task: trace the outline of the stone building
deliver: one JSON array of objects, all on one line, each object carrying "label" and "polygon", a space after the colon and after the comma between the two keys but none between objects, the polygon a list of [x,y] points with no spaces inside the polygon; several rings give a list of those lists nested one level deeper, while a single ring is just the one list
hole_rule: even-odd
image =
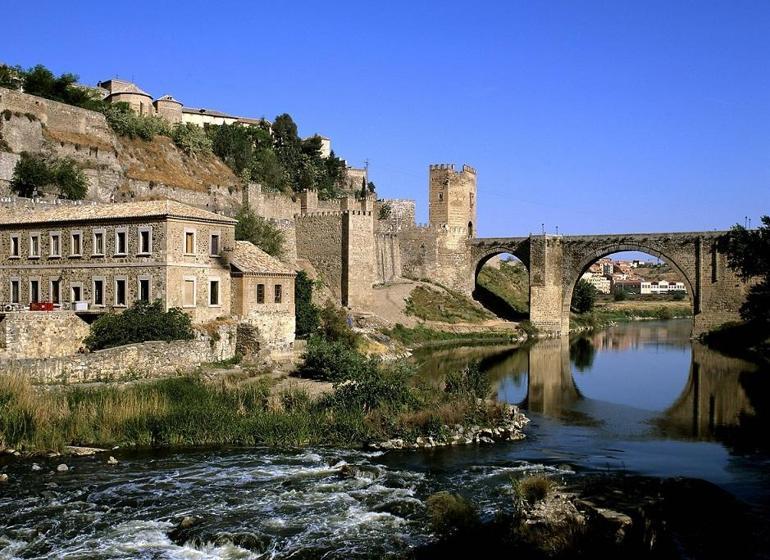
[{"label": "stone building", "polygon": [[42,302],[49,303],[55,309],[67,309],[91,315],[124,309],[136,301],[162,300],[165,308],[180,307],[198,324],[224,317],[235,317],[258,328],[263,344],[291,344],[294,339],[294,272],[249,243],[235,241],[234,219],[169,200],[84,206],[62,206],[45,210],[0,213],[0,299],[4,312],[22,311]]},{"label": "stone building", "polygon": [[118,79],[111,79],[100,82],[96,85],[106,91],[104,100],[110,103],[117,103],[124,102],[128,104],[132,110],[141,115],[150,115],[155,114],[155,109],[151,95],[138,87],[135,83]]}]

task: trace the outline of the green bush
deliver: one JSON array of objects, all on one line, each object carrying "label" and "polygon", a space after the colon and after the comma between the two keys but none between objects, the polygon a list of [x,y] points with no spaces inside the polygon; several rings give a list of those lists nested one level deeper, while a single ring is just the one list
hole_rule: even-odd
[{"label": "green bush", "polygon": [[628,294],[626,290],[622,288],[616,288],[613,292],[613,297],[614,301],[624,301],[628,299]]},{"label": "green bush", "polygon": [[343,382],[337,384],[335,392],[327,398],[327,403],[339,408],[368,411],[381,407],[386,407],[391,413],[409,409],[415,406],[418,400],[410,386],[410,382],[415,373],[413,366],[403,363],[397,364],[386,368],[380,366],[379,361],[370,358],[364,367],[358,368]]},{"label": "green bush", "polygon": [[358,337],[349,325],[346,311],[336,306],[332,301],[328,300],[320,312],[321,334],[328,341],[339,342],[348,347],[353,348],[357,345]]},{"label": "green bush", "polygon": [[309,339],[306,351],[304,355],[304,362],[298,371],[301,376],[325,381],[332,381],[336,382],[345,380],[363,378],[377,370],[377,362],[366,357],[344,342],[328,340],[320,336],[314,336]]},{"label": "green bush", "polygon": [[188,340],[194,338],[190,317],[180,309],[174,308],[164,311],[163,304],[159,299],[152,302],[146,302],[138,301],[131,307],[120,313],[111,313],[103,315],[91,325],[89,336],[84,341],[89,350],[94,350],[147,341],[159,341]]},{"label": "green bush", "polygon": [[258,216],[246,205],[243,205],[236,217],[237,221],[235,229],[235,235],[237,240],[244,240],[250,242],[265,252],[272,256],[278,257],[281,255],[284,238],[283,232],[270,222],[263,218]]},{"label": "green bush", "polygon": [[295,281],[295,323],[296,321],[295,333],[297,338],[305,338],[314,333],[318,330],[319,322],[319,310],[312,302],[313,282],[304,271],[298,271]]},{"label": "green bush", "polygon": [[150,140],[157,135],[172,136],[172,129],[169,123],[161,117],[149,115],[139,115],[133,111],[127,103],[122,102],[109,105],[102,110],[110,127],[119,135],[133,138],[137,137],[146,140]]},{"label": "green bush", "polygon": [[45,188],[52,185],[57,186],[57,196],[71,200],[80,200],[86,197],[88,189],[86,177],[83,172],[72,159],[64,158],[49,158],[41,154],[33,154],[23,151],[14,169],[14,173],[11,182],[11,189],[20,196],[27,197],[33,197]]},{"label": "green bush", "polygon": [[442,491],[429,496],[426,501],[427,511],[431,527],[437,533],[445,537],[457,533],[471,532],[479,526],[480,520],[477,512],[473,505],[460,495]]},{"label": "green bush", "polygon": [[571,307],[574,312],[582,314],[590,312],[593,308],[596,299],[597,291],[593,285],[586,281],[581,279],[578,282],[574,290],[571,305]]},{"label": "green bush", "polygon": [[207,135],[203,128],[191,123],[179,123],[174,126],[171,132],[171,137],[177,147],[181,149],[189,155],[205,153],[210,153],[212,150],[212,141]]},{"label": "green bush", "polygon": [[481,399],[487,399],[491,390],[491,384],[488,378],[481,370],[478,363],[472,363],[462,371],[450,373],[445,380],[445,392],[451,394]]}]

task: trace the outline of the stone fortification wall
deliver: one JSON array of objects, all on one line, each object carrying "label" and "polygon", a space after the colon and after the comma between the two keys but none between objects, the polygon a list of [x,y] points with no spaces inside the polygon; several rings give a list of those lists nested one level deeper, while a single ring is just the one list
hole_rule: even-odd
[{"label": "stone fortification wall", "polygon": [[89,326],[73,312],[64,311],[50,312],[8,312],[0,322],[0,364],[5,360],[25,358],[35,358],[41,356],[64,356],[74,354],[83,344],[83,340],[89,333]]},{"label": "stone fortification wall", "polygon": [[375,268],[376,283],[383,283],[391,281],[402,276],[400,249],[399,240],[397,234],[393,233],[375,233],[375,240],[376,264]]},{"label": "stone fortification wall", "polygon": [[375,269],[376,257],[373,218],[371,212],[357,211],[317,212],[296,216],[297,257],[310,262],[337,299],[344,305],[355,307],[365,307],[369,303],[371,296],[371,288],[375,281]]},{"label": "stone fortification wall", "polygon": [[297,256],[309,261],[318,273],[321,279],[331,290],[334,296],[340,302],[342,298],[342,264],[343,238],[341,212],[317,212],[296,217],[296,234]]},{"label": "stone fortification wall", "polygon": [[35,383],[71,383],[105,381],[118,381],[132,379],[161,377],[192,370],[202,364],[229,359],[235,355],[237,338],[235,324],[227,323],[216,327],[217,336],[201,335],[196,341],[148,342],[101,350],[91,353],[45,358],[30,358],[7,361],[0,360],[0,370],[25,376]]},{"label": "stone fortification wall", "polygon": [[343,294],[342,303],[353,308],[366,308],[371,304],[372,296],[372,287],[375,281],[375,273],[374,269],[376,260],[373,217],[371,212],[359,211],[343,212]]},{"label": "stone fortification wall", "polygon": [[300,197],[293,197],[282,193],[272,192],[264,192],[260,184],[250,183],[244,193],[243,203],[249,205],[256,215],[269,219],[276,220],[293,220],[294,216],[302,212],[302,203]]},{"label": "stone fortification wall", "polygon": [[[384,232],[397,232],[416,227],[415,217],[416,213],[416,204],[414,200],[408,199],[384,199],[382,200],[377,200],[374,207],[374,214],[377,219],[376,225],[377,231]],[[386,206],[390,209],[389,216],[379,219],[381,209]]]},{"label": "stone fortification wall", "polygon": [[467,243],[467,229],[460,227],[446,227],[421,226],[400,231],[398,237],[402,272],[405,277],[414,278],[427,278],[456,289],[466,289],[468,281],[465,277],[468,266],[469,250]]},{"label": "stone fortification wall", "polygon": [[234,213],[242,202],[241,182],[224,163],[213,155],[189,156],[176,147],[171,139],[159,136],[149,141],[116,136],[101,113],[83,109],[14,91],[0,88],[0,195],[9,194],[9,184],[18,155],[24,151],[72,158],[81,165],[89,183],[88,198],[104,202],[167,198],[215,211]]}]

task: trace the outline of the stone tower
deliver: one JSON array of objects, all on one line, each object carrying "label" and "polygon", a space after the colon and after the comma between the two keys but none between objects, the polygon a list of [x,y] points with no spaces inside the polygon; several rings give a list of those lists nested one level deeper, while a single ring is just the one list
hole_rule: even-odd
[{"label": "stone tower", "polygon": [[430,166],[429,175],[429,222],[431,226],[444,226],[462,228],[466,229],[468,237],[474,237],[477,233],[477,215],[476,200],[477,178],[475,169],[467,165],[463,165],[461,171],[455,172],[453,164],[438,164]]}]

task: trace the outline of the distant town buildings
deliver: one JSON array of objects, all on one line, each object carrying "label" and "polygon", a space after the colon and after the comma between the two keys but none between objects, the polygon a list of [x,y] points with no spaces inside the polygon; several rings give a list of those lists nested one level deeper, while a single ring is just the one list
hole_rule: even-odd
[{"label": "distant town buildings", "polygon": [[608,294],[611,293],[611,280],[605,276],[589,272],[587,272],[580,278],[583,280],[593,285],[596,290],[600,293]]}]

